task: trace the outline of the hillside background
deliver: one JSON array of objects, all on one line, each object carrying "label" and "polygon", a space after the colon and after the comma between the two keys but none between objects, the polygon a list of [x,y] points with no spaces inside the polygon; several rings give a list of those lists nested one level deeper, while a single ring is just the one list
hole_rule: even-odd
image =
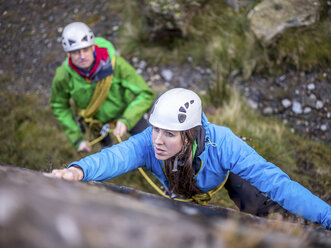
[{"label": "hillside background", "polygon": [[[237,135],[242,137],[263,156],[283,169],[293,179],[299,182],[330,204],[331,200],[331,131],[331,98],[331,14],[329,1],[318,1],[318,7],[315,12],[316,20],[310,24],[286,29],[266,45],[253,33],[248,16],[251,10],[264,1],[187,1],[182,1],[184,8],[180,8],[183,18],[164,29],[148,19],[148,4],[169,2],[169,7],[163,5],[166,24],[176,10],[172,8],[178,1],[111,1],[107,0],[77,1],[30,1],[19,0],[2,2],[0,6],[1,23],[0,50],[0,115],[0,163],[13,165],[40,171],[49,171],[54,168],[61,168],[87,154],[77,154],[69,143],[52,113],[48,103],[51,84],[56,68],[66,59],[60,41],[61,33],[65,25],[73,21],[81,21],[90,25],[96,35],[104,37],[113,42],[119,53],[131,63],[158,94],[172,87],[188,87],[199,93],[204,100],[204,109],[210,121],[222,125],[229,126]],[[154,192],[137,172],[131,172],[110,182]],[[223,190],[212,203],[223,206],[235,208]],[[100,148],[96,145],[93,152],[97,152]],[[191,2],[199,4],[191,6]]]}]

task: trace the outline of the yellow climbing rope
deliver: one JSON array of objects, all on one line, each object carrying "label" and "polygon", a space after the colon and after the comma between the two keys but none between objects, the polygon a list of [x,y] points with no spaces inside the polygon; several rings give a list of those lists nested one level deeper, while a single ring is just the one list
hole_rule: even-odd
[{"label": "yellow climbing rope", "polygon": [[[89,145],[92,146],[101,141],[101,140],[105,138],[106,134],[102,135],[101,135],[95,139],[89,142]],[[115,129],[110,129],[109,132],[111,132]]]}]

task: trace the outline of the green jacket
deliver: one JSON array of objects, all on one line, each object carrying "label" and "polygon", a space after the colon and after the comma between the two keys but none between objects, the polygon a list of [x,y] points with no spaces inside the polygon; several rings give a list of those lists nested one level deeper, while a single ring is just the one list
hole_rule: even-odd
[{"label": "green jacket", "polygon": [[[103,123],[117,120],[121,120],[129,130],[133,128],[152,104],[154,99],[154,92],[149,88],[144,80],[128,62],[123,58],[115,54],[115,49],[110,42],[100,37],[95,37],[95,44],[101,47],[107,48],[111,59],[116,56],[114,72],[112,83],[108,95],[99,110],[93,117]],[[78,140],[82,140],[83,135],[76,121],[69,102],[71,98],[77,107],[83,109],[87,107],[95,89],[97,82],[89,83],[68,65],[68,57],[63,64],[57,68],[52,84],[50,99],[50,104],[55,116],[59,121],[63,130],[76,149],[79,144]]]}]

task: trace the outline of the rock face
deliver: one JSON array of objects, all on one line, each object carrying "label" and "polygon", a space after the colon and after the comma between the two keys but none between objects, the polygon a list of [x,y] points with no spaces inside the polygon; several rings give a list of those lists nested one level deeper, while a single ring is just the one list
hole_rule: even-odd
[{"label": "rock face", "polygon": [[187,33],[187,26],[191,19],[196,13],[198,11],[203,8],[203,6],[209,2],[209,0],[197,0],[193,1],[189,0],[145,0],[139,0],[143,15],[147,22],[149,30],[149,41],[167,44],[174,37],[185,37]]},{"label": "rock face", "polygon": [[268,247],[326,247],[331,245],[331,232],[309,226],[301,225],[255,217],[232,210],[214,206],[205,206],[176,202],[151,194],[141,192],[128,188],[102,183],[95,183],[70,182],[53,178],[47,177],[42,173],[10,166],[0,166],[0,247],[145,247],[242,247],[255,247],[259,246]]},{"label": "rock face", "polygon": [[310,25],[316,22],[319,18],[319,11],[320,4],[318,0],[294,0],[290,1],[286,0],[264,0],[248,13],[248,18],[250,21],[250,27],[253,32],[263,45],[267,45],[278,35],[282,33],[289,28]]},{"label": "rock face", "polygon": [[236,11],[238,11],[239,10],[241,6],[245,6],[250,4],[255,3],[255,0],[225,0],[225,2],[229,5]]}]

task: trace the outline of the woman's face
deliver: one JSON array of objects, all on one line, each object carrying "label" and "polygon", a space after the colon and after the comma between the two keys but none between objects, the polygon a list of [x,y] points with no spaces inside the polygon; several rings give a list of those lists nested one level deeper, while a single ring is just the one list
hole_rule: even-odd
[{"label": "woman's face", "polygon": [[153,143],[155,151],[155,157],[160,160],[165,160],[174,156],[175,155],[182,149],[183,143],[180,131],[173,131],[162,129],[157,127],[153,127]]}]

